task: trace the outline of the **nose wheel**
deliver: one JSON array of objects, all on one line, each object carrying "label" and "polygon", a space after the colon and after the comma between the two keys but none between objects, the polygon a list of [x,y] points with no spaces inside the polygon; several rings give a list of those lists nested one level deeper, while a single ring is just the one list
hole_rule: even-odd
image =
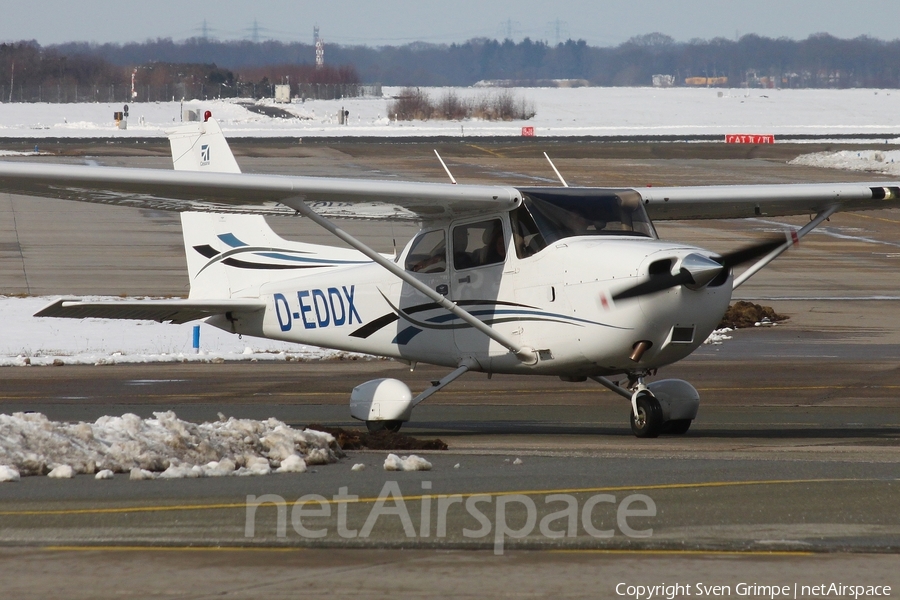
[{"label": "nose wheel", "polygon": [[399,432],[403,423],[401,420],[369,420],[365,422],[367,428],[370,433],[376,433],[380,431],[386,430],[394,433]]},{"label": "nose wheel", "polygon": [[657,399],[648,391],[643,390],[638,392],[635,401],[635,410],[630,411],[630,422],[632,431],[635,436],[641,438],[653,438],[658,437],[662,430],[664,424],[662,409]]}]

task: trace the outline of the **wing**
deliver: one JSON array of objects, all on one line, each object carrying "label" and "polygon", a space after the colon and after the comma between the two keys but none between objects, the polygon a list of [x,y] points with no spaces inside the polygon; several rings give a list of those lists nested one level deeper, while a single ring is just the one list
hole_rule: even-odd
[{"label": "wing", "polygon": [[[461,185],[373,180],[105,167],[0,161],[0,192],[176,211],[245,212],[269,214],[292,214],[302,202],[323,216],[384,219],[435,220],[512,209],[521,201],[521,190],[507,186]],[[900,207],[900,182],[858,183],[663,187],[653,188],[635,188],[651,218],[658,220],[731,218],[815,214],[836,204],[844,211]],[[588,199],[593,191],[602,194],[611,190],[579,188],[579,194]]]},{"label": "wing", "polygon": [[95,318],[150,320],[179,324],[202,318],[234,312],[246,313],[264,310],[266,305],[260,300],[138,300],[108,301],[88,301],[77,299],[60,299],[35,314],[39,317]]},{"label": "wing", "polygon": [[871,210],[900,207],[900,183],[892,182],[870,183],[801,184],[635,188],[642,198],[647,212],[653,220],[740,218],[760,216],[782,216],[802,214],[816,214],[837,204],[840,211]]},{"label": "wing", "polygon": [[420,220],[445,219],[463,215],[513,209],[520,200],[520,194],[513,187],[382,181],[375,180],[226,173],[31,163],[0,161],[0,192],[156,209],[180,211],[245,212],[279,214],[292,214],[298,203],[303,202],[324,216],[384,219],[393,218]]}]

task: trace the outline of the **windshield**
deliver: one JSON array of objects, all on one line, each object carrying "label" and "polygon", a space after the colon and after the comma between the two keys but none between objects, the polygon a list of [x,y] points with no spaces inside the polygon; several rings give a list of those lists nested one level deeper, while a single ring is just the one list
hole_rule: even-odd
[{"label": "windshield", "polygon": [[524,204],[547,245],[568,237],[601,235],[614,236],[639,236],[657,238],[652,224],[643,207],[640,194],[633,190],[625,190],[578,188],[546,190],[531,188],[523,191]]}]

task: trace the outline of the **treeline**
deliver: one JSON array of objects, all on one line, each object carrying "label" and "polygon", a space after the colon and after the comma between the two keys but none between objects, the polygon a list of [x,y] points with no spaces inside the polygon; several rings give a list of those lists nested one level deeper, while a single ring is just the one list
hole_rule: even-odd
[{"label": "treeline", "polygon": [[519,98],[510,90],[502,90],[496,93],[484,92],[473,98],[462,98],[453,90],[447,90],[436,100],[421,88],[404,88],[388,105],[387,113],[396,120],[459,120],[473,118],[488,120],[528,120],[535,116],[536,112],[533,103],[525,99]]},{"label": "treeline", "polygon": [[[774,39],[750,34],[735,40],[720,38],[682,43],[660,33],[650,33],[613,47],[593,47],[582,41],[571,40],[555,45],[528,39],[519,42],[478,39],[451,45],[417,43],[379,47],[325,45],[325,61],[331,65],[352,65],[362,81],[404,86],[468,86],[482,80],[511,80],[519,84],[550,79],[576,79],[603,86],[650,86],[653,74],[671,75],[678,86],[691,77],[727,77],[730,86],[765,84],[783,87],[900,87],[900,40],[884,41],[866,37],[843,39],[820,33],[804,40]],[[115,65],[144,64],[151,61],[213,64],[232,70],[281,64],[311,64],[316,52],[310,43],[191,40],[177,43],[166,39],[129,44],[66,44],[53,47],[57,52],[70,57],[87,55],[100,57]]]},{"label": "treeline", "polygon": [[614,47],[592,47],[581,41],[569,41],[555,45],[527,39],[515,44],[511,41],[477,40],[447,46],[417,45],[373,49],[341,48],[340,61],[355,65],[363,80],[377,80],[387,85],[470,85],[483,80],[507,80],[520,85],[551,79],[575,79],[599,86],[648,86],[656,74],[671,75],[676,85],[684,85],[685,79],[693,77],[727,77],[730,86],[773,84],[777,87],[900,87],[900,41],[887,42],[865,37],[843,40],[822,33],[800,41],[745,35],[736,41],[720,38],[679,43],[664,35],[650,33]]},{"label": "treeline", "polygon": [[[97,101],[150,101],[221,97],[270,97],[274,95],[273,86],[280,83],[307,84],[304,89],[320,90],[331,95],[352,89],[361,80],[352,66],[328,66],[318,70],[312,64],[289,64],[231,69],[219,66],[213,61],[191,61],[189,56],[172,56],[173,60],[137,59],[130,62],[112,61],[84,45],[71,45],[43,48],[35,42],[21,42],[10,44],[0,44],[0,101],[50,102]],[[132,74],[134,78],[134,92],[132,92]]]},{"label": "treeline", "polygon": [[737,40],[718,38],[682,43],[660,33],[639,36],[615,47],[595,47],[573,39],[556,45],[527,39],[520,42],[474,39],[463,43],[446,45],[420,43],[379,47],[326,45],[324,70],[314,69],[315,48],[307,43],[228,41],[193,39],[177,43],[167,39],[125,44],[63,44],[44,48],[33,42],[0,45],[0,86],[8,92],[18,86],[112,86],[129,84],[132,70],[138,67],[137,85],[163,84],[171,96],[172,86],[194,86],[208,96],[256,95],[289,78],[291,83],[311,82],[343,85],[361,82],[403,86],[468,86],[484,80],[503,81],[516,85],[541,84],[547,80],[564,79],[599,86],[649,86],[654,75],[670,75],[662,80],[683,86],[687,78],[727,78],[728,86],[759,85],[774,87],[871,87],[900,88],[900,40],[886,41],[865,37],[846,40],[820,33],[801,41],[746,35]]}]

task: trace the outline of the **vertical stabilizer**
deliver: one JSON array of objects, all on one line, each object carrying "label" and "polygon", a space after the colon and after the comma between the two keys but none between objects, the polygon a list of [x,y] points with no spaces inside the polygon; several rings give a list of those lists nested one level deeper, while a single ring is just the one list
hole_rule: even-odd
[{"label": "vertical stabilizer", "polygon": [[241,171],[219,125],[215,119],[210,118],[204,122],[194,122],[178,128],[167,131],[172,152],[174,170],[197,171],[205,171],[225,173],[240,173]]},{"label": "vertical stabilizer", "polygon": [[[191,288],[191,299],[221,299],[257,297],[261,285],[341,267],[371,262],[367,257],[355,250],[285,240],[273,231],[262,215],[183,212],[181,216],[183,235]],[[217,122],[211,118],[203,123],[191,123],[168,132],[175,170],[240,173],[240,169]]]}]

